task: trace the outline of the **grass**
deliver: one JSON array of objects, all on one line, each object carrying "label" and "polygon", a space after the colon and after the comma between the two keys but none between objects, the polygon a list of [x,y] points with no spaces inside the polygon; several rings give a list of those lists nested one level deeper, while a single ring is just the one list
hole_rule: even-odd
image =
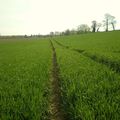
[{"label": "grass", "polygon": [[48,41],[32,41],[34,40],[28,41],[20,41],[15,40],[11,41],[0,41],[0,55],[1,53],[0,62],[0,114],[1,120],[20,120],[22,119],[37,120],[39,119],[44,120],[48,119],[48,115],[49,95],[49,90],[48,86],[49,82],[49,70],[51,63],[50,59],[51,57],[51,49]]},{"label": "grass", "polygon": [[119,48],[120,40],[120,31],[115,31],[111,32],[107,32],[107,33],[105,32],[91,33],[79,35],[75,35],[67,36],[57,37],[53,39],[59,40],[66,45],[67,45],[73,48],[80,49],[84,49],[88,51],[92,51],[97,50],[99,53],[99,51],[104,53],[105,52],[114,52],[116,53],[120,51],[120,46]]},{"label": "grass", "polygon": [[120,76],[114,72],[112,71],[104,65],[99,64],[88,58],[75,52],[71,51],[67,49],[62,49],[57,45],[56,44],[56,49],[60,71],[61,81],[62,97],[63,107],[68,115],[67,119],[72,120],[95,120],[93,119],[100,120],[110,120],[110,119],[114,120],[119,120],[120,118],[119,113],[120,115],[120,105],[119,101],[120,97],[120,89],[119,91],[120,83]]},{"label": "grass", "polygon": [[[51,73],[54,75],[52,56],[53,53],[51,48],[49,39],[51,39],[56,52],[55,57],[59,71],[58,78],[59,76],[60,89],[61,93],[59,95],[60,98],[62,103],[62,107],[67,118],[67,120],[119,120],[120,118],[120,78],[120,38],[120,31],[112,31],[114,32],[93,33],[78,35],[62,36],[58,36],[49,38],[15,38],[7,39],[9,38],[0,39],[0,119],[3,120],[49,120],[51,116],[50,117],[51,94],[53,97],[56,92],[52,85],[51,81]],[[57,44],[54,40],[58,41],[61,44]],[[55,85],[54,81],[53,85]],[[55,88],[58,86],[54,86]],[[54,90],[54,92],[51,91]]]},{"label": "grass", "polygon": [[69,36],[54,38],[54,39],[58,41],[62,44],[70,48],[71,49],[75,49],[79,51],[83,51],[83,53],[82,54],[98,62],[105,64],[117,72],[120,72],[120,46],[119,48],[120,42],[120,31],[112,31],[114,32],[110,32],[104,33],[106,32],[100,33],[95,33],[79,35]]}]

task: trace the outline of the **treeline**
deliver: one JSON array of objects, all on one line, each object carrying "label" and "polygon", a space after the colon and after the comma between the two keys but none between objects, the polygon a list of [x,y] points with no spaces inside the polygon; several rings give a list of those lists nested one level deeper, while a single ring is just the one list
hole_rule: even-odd
[{"label": "treeline", "polygon": [[90,26],[86,24],[84,24],[78,25],[76,29],[71,29],[73,30],[67,29],[65,31],[61,32],[57,31],[53,32],[48,33],[50,34],[44,35],[38,34],[34,35],[30,34],[32,35],[20,35],[4,36],[0,35],[0,38],[9,38],[7,37],[12,38],[20,37],[25,38],[31,38],[35,37],[33,38],[38,37],[43,38],[52,36],[65,35],[81,34],[93,32],[100,32],[98,31],[102,28],[103,31],[104,29],[107,33],[109,30],[115,30],[116,22],[116,21],[115,17],[107,13],[104,15],[104,20],[102,22],[98,22],[95,20],[91,21],[91,26]]},{"label": "treeline", "polygon": [[104,15],[104,20],[102,22],[98,22],[95,20],[91,21],[91,26],[87,25],[88,24],[83,24],[79,25],[76,29],[71,29],[73,30],[68,29],[62,32],[57,32],[59,31],[55,32],[50,32],[50,36],[59,35],[63,35],[78,34],[86,33],[95,32],[99,32],[100,28],[106,29],[105,30],[107,33],[109,30],[110,29],[115,30],[116,21],[114,16],[111,15],[107,13]]}]

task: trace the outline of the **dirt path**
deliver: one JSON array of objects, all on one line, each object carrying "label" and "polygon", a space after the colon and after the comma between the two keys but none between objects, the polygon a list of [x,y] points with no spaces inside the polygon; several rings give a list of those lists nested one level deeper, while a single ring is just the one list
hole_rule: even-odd
[{"label": "dirt path", "polygon": [[52,41],[50,41],[53,53],[52,58],[52,64],[51,79],[51,101],[50,110],[51,116],[50,120],[65,120],[63,112],[61,106],[61,102],[60,100],[61,96],[61,92],[59,82],[59,70],[57,62],[56,52],[54,47]]}]

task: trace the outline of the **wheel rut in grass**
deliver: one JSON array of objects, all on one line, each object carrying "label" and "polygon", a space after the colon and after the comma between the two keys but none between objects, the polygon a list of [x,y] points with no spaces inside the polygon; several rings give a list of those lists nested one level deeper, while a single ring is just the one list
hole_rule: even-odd
[{"label": "wheel rut in grass", "polygon": [[69,49],[73,51],[75,51],[83,55],[84,56],[89,58],[98,63],[103,64],[105,65],[113,71],[117,73],[120,73],[120,64],[117,63],[113,61],[111,61],[102,57],[99,57],[95,55],[92,55],[88,53],[84,50],[78,49],[72,49],[71,47],[64,45],[59,42],[55,40],[54,40],[57,44],[64,48]]},{"label": "wheel rut in grass", "polygon": [[61,106],[61,95],[60,84],[59,79],[60,81],[59,76],[59,68],[57,62],[56,52],[53,44],[51,40],[50,42],[53,54],[52,57],[52,63],[51,78],[51,95],[50,110],[50,115],[51,113],[50,118],[51,116],[50,120],[65,120],[65,115],[62,113],[64,113]]}]

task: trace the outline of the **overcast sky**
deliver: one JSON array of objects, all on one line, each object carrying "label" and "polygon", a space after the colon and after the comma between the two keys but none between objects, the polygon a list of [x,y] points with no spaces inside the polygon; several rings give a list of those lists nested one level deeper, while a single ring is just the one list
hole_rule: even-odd
[{"label": "overcast sky", "polygon": [[5,35],[9,34],[10,35],[15,34],[13,35],[22,34],[42,34],[46,34],[50,32],[51,31],[62,31],[68,28],[70,29],[75,28],[79,25],[82,24],[86,24],[91,25],[91,21],[94,20],[98,20],[96,21],[100,22],[104,19],[104,15],[105,13],[109,13],[114,16],[116,17],[117,23],[117,28],[120,28],[120,0],[0,0],[0,33],[1,35]]}]

